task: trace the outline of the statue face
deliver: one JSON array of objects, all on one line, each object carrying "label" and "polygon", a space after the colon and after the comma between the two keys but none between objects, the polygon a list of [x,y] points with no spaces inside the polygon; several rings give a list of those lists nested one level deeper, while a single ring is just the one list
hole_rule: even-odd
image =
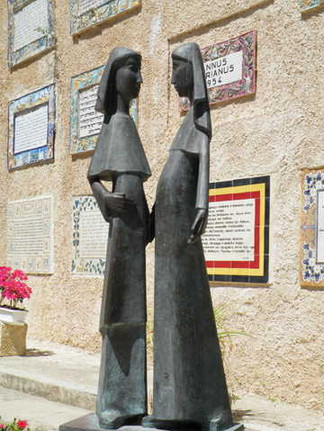
[{"label": "statue face", "polygon": [[140,70],[141,66],[140,58],[136,57],[128,57],[124,64],[116,71],[116,89],[117,93],[121,95],[125,101],[129,101],[137,97],[139,93],[141,84],[143,82],[141,72]]},{"label": "statue face", "polygon": [[173,64],[172,81],[171,81],[174,86],[180,97],[189,97],[192,92],[193,84],[193,72],[191,63],[183,60],[173,58]]}]

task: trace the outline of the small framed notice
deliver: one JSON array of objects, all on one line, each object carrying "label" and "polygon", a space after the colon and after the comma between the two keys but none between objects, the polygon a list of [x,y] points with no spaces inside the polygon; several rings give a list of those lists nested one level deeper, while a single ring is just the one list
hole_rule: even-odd
[{"label": "small framed notice", "polygon": [[20,268],[30,274],[52,274],[54,270],[54,236],[53,232],[54,228],[53,219],[53,200],[52,196],[40,196],[38,197],[9,202],[8,204],[7,219],[8,232],[7,241],[7,254],[9,267]]},{"label": "small framed notice", "polygon": [[300,6],[302,12],[306,12],[311,11],[319,7],[324,4],[324,1],[322,0],[299,0]]},{"label": "small framed notice", "polygon": [[210,184],[209,199],[209,216],[206,231],[202,238],[208,276],[211,283],[268,283],[269,242],[269,211],[270,189],[270,177],[257,177]]},{"label": "small framed notice", "polygon": [[[205,75],[210,103],[211,106],[217,103],[255,94],[256,90],[256,61],[257,35],[256,31],[252,31],[237,37],[202,48],[202,54],[205,70]],[[189,109],[189,101],[185,98],[181,98],[181,108],[184,112]]]},{"label": "small framed notice", "polygon": [[55,119],[55,91],[54,84],[10,102],[9,107],[9,133],[8,156],[8,166],[9,170],[53,159],[54,155]]},{"label": "small framed notice", "polygon": [[9,58],[10,68],[47,50],[55,46],[54,23],[53,0],[8,0],[9,18]]},{"label": "small framed notice", "polygon": [[109,229],[109,225],[103,217],[96,201],[94,197],[85,195],[73,197],[73,210],[72,219],[73,223],[72,242],[73,253],[72,266],[72,274],[84,276],[102,276],[104,273]]},{"label": "small framed notice", "polygon": [[301,255],[300,276],[302,287],[320,288],[324,288],[324,168],[311,170],[304,170],[302,179],[303,207],[301,221]]},{"label": "small framed notice", "polygon": [[118,16],[123,15],[131,10],[138,8],[141,4],[141,0],[70,0],[71,14],[71,34],[74,35],[79,33],[102,22]]},{"label": "small framed notice", "polygon": [[[104,68],[104,66],[100,67],[72,78],[71,83],[71,99],[70,145],[70,150],[71,154],[78,154],[94,150],[103,121],[103,114],[95,111],[95,107],[99,85]],[[133,99],[130,109],[130,113],[137,124],[137,100]]]}]

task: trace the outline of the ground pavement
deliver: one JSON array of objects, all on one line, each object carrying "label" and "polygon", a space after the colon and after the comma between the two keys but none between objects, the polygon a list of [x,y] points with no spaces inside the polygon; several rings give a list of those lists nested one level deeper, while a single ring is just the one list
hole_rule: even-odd
[{"label": "ground pavement", "polygon": [[[55,344],[29,340],[27,357],[0,357],[0,415],[3,421],[10,421],[15,417],[29,421],[31,431],[51,431],[58,430],[59,425],[94,411],[98,378],[100,356],[69,347]],[[240,398],[233,406],[234,413],[238,420],[245,425],[245,431],[324,431],[324,422],[322,413],[283,403],[271,401],[263,397],[254,394],[240,393]],[[152,371],[149,369],[149,387],[152,382]]]}]

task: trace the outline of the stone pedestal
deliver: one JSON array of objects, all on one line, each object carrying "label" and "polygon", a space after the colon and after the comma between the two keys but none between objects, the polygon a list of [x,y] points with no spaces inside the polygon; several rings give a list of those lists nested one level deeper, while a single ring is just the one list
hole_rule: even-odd
[{"label": "stone pedestal", "polygon": [[[64,424],[59,427],[59,431],[108,431],[100,427],[96,413],[93,413]],[[119,428],[118,427],[118,431],[164,431],[154,428],[148,428],[137,425],[127,425]],[[236,424],[230,427],[220,427],[215,424],[215,427],[211,426],[210,430],[215,431],[244,431],[244,427],[243,424]],[[175,428],[174,431],[178,431]]]},{"label": "stone pedestal", "polygon": [[28,325],[24,323],[6,323],[0,321],[0,356],[21,356],[26,354],[26,338]]}]

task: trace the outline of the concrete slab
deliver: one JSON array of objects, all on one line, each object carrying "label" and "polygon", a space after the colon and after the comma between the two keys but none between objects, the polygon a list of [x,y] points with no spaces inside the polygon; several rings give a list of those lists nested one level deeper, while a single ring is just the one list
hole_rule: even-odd
[{"label": "concrete slab", "polygon": [[93,354],[77,349],[66,346],[51,343],[28,340],[27,356],[19,356],[5,357],[0,359],[0,386],[30,394],[43,397],[51,401],[55,401],[90,410],[94,410],[97,390],[100,359],[100,354]]},{"label": "concrete slab", "polygon": [[58,431],[59,425],[66,422],[90,413],[87,410],[50,401],[43,398],[29,395],[9,389],[7,389],[0,387],[0,413],[1,421],[10,422],[15,418],[28,421],[31,431]]}]

